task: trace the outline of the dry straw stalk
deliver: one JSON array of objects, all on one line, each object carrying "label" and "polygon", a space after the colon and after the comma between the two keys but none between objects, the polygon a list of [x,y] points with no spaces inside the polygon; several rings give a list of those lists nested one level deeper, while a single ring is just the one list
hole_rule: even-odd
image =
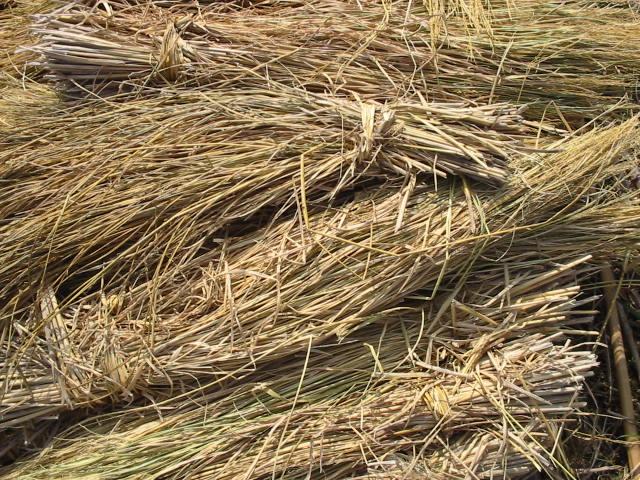
[{"label": "dry straw stalk", "polygon": [[[492,191],[479,191],[469,197],[460,189],[404,189],[373,192],[346,208],[323,211],[313,216],[302,207],[300,216],[227,243],[190,262],[178,263],[153,280],[131,288],[114,285],[101,295],[88,296],[59,311],[51,289],[41,291],[37,313],[30,322],[15,322],[16,335],[7,338],[4,357],[5,389],[3,394],[4,426],[17,426],[29,420],[59,411],[146,395],[154,396],[197,378],[222,380],[248,374],[259,365],[296,350],[306,349],[310,338],[315,342],[362,327],[369,315],[391,308],[419,289],[437,290],[445,273],[462,272],[486,247],[502,240],[507,247],[523,241],[526,248],[539,236],[551,243],[558,253],[574,253],[586,248],[612,255],[624,253],[627,248],[637,249],[638,198],[635,192],[625,193],[622,185],[606,188],[600,183],[629,169],[628,149],[636,143],[636,120],[617,127],[587,134],[566,145],[562,153],[523,161],[512,181],[497,195]],[[572,234],[584,235],[590,241],[579,246],[566,240]]]},{"label": "dry straw stalk", "polygon": [[610,110],[634,109],[633,102],[618,102],[627,94],[627,100],[635,98],[640,55],[634,46],[640,39],[640,25],[628,10],[573,2],[522,1],[514,9],[509,3],[493,2],[490,15],[476,2],[471,2],[476,9],[447,11],[446,2],[352,2],[324,0],[320,2],[263,3],[259,9],[220,11],[219,5],[197,10],[177,7],[169,9],[147,3],[109,8],[70,6],[41,17],[37,31],[42,41],[36,49],[52,76],[66,85],[92,91],[135,88],[149,82],[188,84],[204,83],[218,89],[241,83],[249,88],[280,83],[304,90],[382,100],[421,94],[440,101],[460,94],[483,102],[504,101],[528,104],[533,118],[544,116],[563,126],[575,126]]},{"label": "dry straw stalk", "polygon": [[[472,469],[482,478],[500,457],[499,451],[481,461],[478,454],[496,447],[502,422],[509,424],[509,434],[498,443],[513,452],[500,467],[513,472],[561,468],[549,453],[559,426],[569,421],[582,405],[579,394],[583,380],[596,365],[592,350],[562,340],[562,331],[569,332],[588,321],[593,312],[583,307],[594,299],[579,299],[572,269],[587,259],[583,258],[558,267],[539,261],[516,267],[507,275],[493,264],[487,273],[478,275],[462,293],[439,296],[434,305],[411,304],[371,317],[369,326],[348,336],[337,345],[332,340],[314,348],[308,339],[307,349],[261,368],[240,382],[232,382],[221,388],[205,387],[146,409],[134,408],[95,418],[65,434],[38,457],[8,471],[6,478],[126,478],[138,478],[142,475],[175,478],[188,474],[193,478],[260,478],[274,474],[295,478],[306,475],[343,479],[346,472],[358,471],[399,454],[416,453],[422,466],[442,475]],[[479,439],[465,448],[456,439],[460,433]],[[446,462],[449,441],[455,451],[468,453]]]}]

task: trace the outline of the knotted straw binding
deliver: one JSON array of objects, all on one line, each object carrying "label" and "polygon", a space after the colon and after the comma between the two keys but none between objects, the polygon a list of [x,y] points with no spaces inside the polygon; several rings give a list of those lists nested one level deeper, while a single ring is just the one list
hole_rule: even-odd
[{"label": "knotted straw binding", "polygon": [[371,159],[375,154],[374,148],[377,138],[381,137],[390,132],[391,128],[395,122],[395,111],[388,109],[384,106],[381,108],[376,121],[376,105],[372,103],[361,103],[362,130],[359,147],[358,158],[359,161],[366,161]]},{"label": "knotted straw binding", "polygon": [[173,23],[168,23],[160,45],[159,53],[156,64],[153,70],[169,82],[175,82],[180,78],[182,69],[184,62],[183,48],[184,42],[180,37]]}]

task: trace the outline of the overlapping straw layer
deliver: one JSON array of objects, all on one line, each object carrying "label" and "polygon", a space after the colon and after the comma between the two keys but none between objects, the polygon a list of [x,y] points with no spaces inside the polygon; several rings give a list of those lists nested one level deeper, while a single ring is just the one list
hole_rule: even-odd
[{"label": "overlapping straw layer", "polygon": [[[580,394],[582,382],[596,364],[592,350],[562,340],[562,334],[581,327],[594,312],[580,308],[592,299],[579,298],[571,267],[584,263],[585,257],[559,267],[540,260],[512,269],[506,277],[503,268],[492,267],[453,295],[443,294],[433,305],[409,304],[370,318],[368,327],[351,334],[338,344],[332,339],[317,347],[309,337],[306,350],[263,367],[240,382],[234,380],[220,388],[204,387],[146,409],[133,408],[93,419],[64,434],[39,456],[7,471],[6,478],[138,478],[142,476],[165,478],[264,478],[268,476],[342,478],[349,474],[386,464],[398,456],[415,454],[420,467],[441,476],[471,469],[482,478],[496,468],[516,472],[560,468],[550,453],[559,425],[568,422],[582,405]],[[509,433],[505,435],[500,426],[508,425]]]},{"label": "overlapping straw layer", "polygon": [[31,77],[36,76],[40,69],[34,67],[32,62],[36,62],[38,55],[29,48],[38,42],[34,35],[32,29],[32,15],[41,14],[51,11],[60,6],[58,2],[50,0],[0,0],[0,89],[4,84],[6,75],[17,76],[25,75]]},{"label": "overlapping straw layer", "polygon": [[601,182],[614,180],[636,162],[631,155],[637,140],[637,123],[634,119],[620,126],[581,136],[564,146],[562,153],[522,161],[513,180],[498,193],[490,190],[473,192],[460,188],[414,188],[411,182],[398,191],[388,186],[340,208],[310,212],[302,205],[300,215],[240,238],[232,239],[192,260],[168,265],[162,275],[136,285],[113,283],[98,293],[59,304],[56,293],[48,284],[41,290],[30,320],[14,322],[15,335],[8,337],[3,352],[4,391],[2,395],[3,427],[17,426],[36,418],[79,407],[121,401],[143,395],[159,395],[194,379],[223,379],[246,375],[262,364],[333,335],[340,336],[367,323],[370,315],[393,307],[418,289],[437,290],[444,274],[461,272],[488,246],[515,248],[520,240],[528,248],[537,235],[557,244],[566,239],[562,228],[588,235],[589,241],[581,245],[566,244],[567,254],[587,249],[606,255],[623,255],[626,249],[637,249],[639,206],[636,192],[624,193],[624,186],[603,188]]},{"label": "overlapping straw layer", "polygon": [[98,101],[73,108],[13,118],[12,127],[7,130],[0,155],[0,218],[0,259],[0,293],[8,313],[34,299],[38,286],[43,280],[57,288],[68,279],[83,275],[95,284],[105,275],[128,279],[152,274],[166,259],[178,263],[193,256],[220,229],[269,208],[295,207],[296,200],[331,202],[340,192],[387,178],[422,174],[428,179],[455,173],[498,185],[506,179],[508,158],[526,154],[525,136],[535,134],[535,127],[527,125],[514,108],[501,104],[478,106],[461,103],[398,102],[383,104],[314,96],[288,90],[240,90],[236,91],[196,90],[171,90],[123,104]]},{"label": "overlapping straw layer", "polygon": [[42,40],[36,49],[41,55],[43,64],[58,80],[93,91],[123,87],[129,89],[146,82],[203,82],[222,89],[231,82],[250,86],[280,83],[310,91],[350,95],[353,91],[366,99],[393,99],[418,92],[438,100],[461,94],[484,101],[515,101],[530,104],[532,115],[538,120],[542,114],[564,125],[577,125],[617,105],[622,97],[635,98],[640,55],[634,46],[640,39],[640,25],[629,10],[571,2],[522,1],[514,8],[508,3],[492,2],[490,18],[478,2],[469,2],[474,8],[458,10],[477,13],[464,15],[429,14],[429,6],[440,5],[446,10],[445,2],[408,2],[404,0],[384,2],[322,1],[301,2],[276,2],[269,8],[222,12],[217,9],[162,8],[152,3],[107,9],[71,6],[41,17],[37,30]]},{"label": "overlapping straw layer", "polygon": [[508,431],[507,435],[496,429],[486,428],[481,431],[463,435],[450,442],[439,441],[443,446],[428,455],[423,454],[414,455],[398,454],[385,456],[384,459],[374,460],[366,465],[366,473],[347,477],[351,480],[372,480],[376,479],[395,480],[417,480],[427,478],[437,480],[447,480],[453,478],[465,478],[468,474],[480,479],[505,478],[519,478],[535,471],[535,463],[545,466],[549,463],[541,452],[540,441],[548,440],[544,433],[538,432],[536,426],[534,422],[530,427],[526,428],[519,432]]},{"label": "overlapping straw layer", "polygon": [[[640,255],[639,118],[626,115],[637,108],[640,24],[621,0],[603,4],[584,0],[454,1],[266,0],[192,2],[137,0],[84,0],[65,5],[36,0],[0,2],[0,37],[10,49],[0,60],[0,436],[1,477],[13,480],[75,479],[428,478],[515,478],[538,470],[557,478],[573,475],[564,451],[562,432],[574,424],[584,407],[583,384],[597,365],[591,341],[595,297],[580,289],[599,262]],[[42,66],[54,84],[36,83]],[[26,13],[41,13],[30,27]]]}]

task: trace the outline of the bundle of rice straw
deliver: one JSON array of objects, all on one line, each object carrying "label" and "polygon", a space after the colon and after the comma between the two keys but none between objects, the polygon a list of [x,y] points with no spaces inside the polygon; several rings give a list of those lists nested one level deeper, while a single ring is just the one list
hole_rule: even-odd
[{"label": "bundle of rice straw", "polygon": [[[65,479],[406,478],[513,478],[536,471],[572,476],[563,447],[564,430],[576,423],[584,407],[583,384],[597,366],[591,332],[596,297],[580,290],[599,262],[640,254],[640,197],[637,192],[639,119],[627,115],[637,109],[640,26],[622,0],[604,4],[588,0],[452,1],[374,0],[245,0],[239,2],[152,0],[82,0],[64,5],[54,0],[0,0],[0,38],[9,49],[0,59],[0,415],[2,478],[19,480]],[[43,67],[56,90],[36,82]]]},{"label": "bundle of rice straw", "polygon": [[123,104],[98,101],[53,113],[50,109],[14,120],[3,139],[0,154],[0,219],[0,295],[3,313],[10,315],[33,299],[42,281],[57,288],[64,282],[79,276],[96,286],[106,276],[124,278],[152,275],[168,259],[178,264],[194,255],[217,231],[235,221],[242,221],[268,208],[290,208],[301,195],[302,201],[331,202],[340,192],[390,176],[402,178],[407,175],[424,174],[428,178],[459,174],[497,185],[507,177],[506,161],[529,150],[522,140],[536,131],[525,124],[515,109],[506,105],[477,106],[461,103],[431,103],[420,100],[382,104],[306,95],[289,89],[261,91],[170,90]]},{"label": "bundle of rice straw", "polygon": [[372,192],[342,208],[311,213],[302,206],[300,216],[226,243],[188,262],[180,262],[149,281],[132,286],[114,283],[104,290],[60,307],[52,287],[42,288],[32,317],[13,323],[14,335],[6,336],[1,355],[3,368],[2,427],[13,427],[70,409],[126,400],[143,395],[159,397],[181,391],[192,379],[227,379],[249,374],[259,365],[307,347],[310,337],[315,344],[333,335],[341,336],[366,324],[368,316],[394,306],[419,289],[437,290],[445,273],[462,272],[489,245],[513,247],[521,240],[528,248],[538,235],[556,243],[565,239],[565,230],[589,237],[584,244],[567,243],[566,252],[599,251],[604,255],[622,255],[630,248],[637,252],[640,200],[635,191],[624,193],[623,185],[603,186],[602,181],[616,179],[638,161],[631,155],[637,141],[637,119],[619,126],[583,135],[564,146],[563,151],[547,157],[522,159],[512,180],[498,193],[488,190],[412,188],[411,183],[399,191],[391,186]]},{"label": "bundle of rice straw", "polygon": [[[311,91],[350,95],[353,91],[366,99],[392,99],[418,93],[440,100],[461,94],[484,101],[515,101],[530,105],[533,119],[545,115],[564,125],[577,125],[606,111],[623,107],[618,101],[626,95],[635,98],[640,54],[635,46],[640,39],[640,23],[634,21],[629,10],[571,2],[524,0],[514,9],[509,2],[492,2],[491,21],[481,19],[473,33],[468,29],[468,16],[448,16],[445,27],[440,11],[430,16],[423,2],[392,1],[357,2],[324,0],[305,2],[276,2],[269,8],[222,12],[217,8],[162,8],[152,3],[107,9],[71,5],[40,17],[36,30],[42,41],[35,49],[41,56],[43,65],[58,81],[90,91],[131,88],[149,81],[210,84],[219,89],[240,82],[249,88],[280,83]],[[629,101],[624,108],[636,108]]]},{"label": "bundle of rice straw", "polygon": [[[268,476],[339,478],[395,456],[414,452],[423,467],[441,474],[448,469],[456,473],[471,468],[483,477],[494,467],[491,456],[480,461],[482,450],[498,446],[519,450],[513,459],[494,449],[493,461],[498,460],[504,470],[553,469],[555,461],[547,449],[553,445],[557,428],[568,421],[583,404],[579,397],[582,383],[597,363],[591,349],[562,340],[563,332],[569,333],[588,321],[593,312],[579,309],[593,298],[579,298],[571,267],[580,266],[588,257],[558,267],[542,261],[525,262],[505,276],[503,267],[495,264],[466,287],[464,294],[442,295],[433,305],[410,304],[379,314],[364,322],[370,325],[335,344],[330,340],[314,348],[309,337],[306,350],[263,367],[246,379],[217,388],[203,387],[148,409],[132,408],[92,419],[61,436],[38,456],[8,470],[5,478],[163,478],[264,478]],[[458,452],[468,451],[451,464],[446,462],[449,441]],[[459,436],[478,436],[477,444],[461,444]],[[508,425],[509,434],[497,434]]]}]

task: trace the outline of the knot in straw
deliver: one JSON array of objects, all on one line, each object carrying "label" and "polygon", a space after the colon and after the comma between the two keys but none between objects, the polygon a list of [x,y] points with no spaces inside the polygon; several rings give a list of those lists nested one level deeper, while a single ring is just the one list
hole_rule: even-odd
[{"label": "knot in straw", "polygon": [[389,109],[384,105],[377,114],[376,110],[381,107],[371,103],[361,103],[361,115],[363,130],[361,134],[358,150],[358,161],[367,160],[371,158],[374,153],[374,149],[376,137],[384,136],[391,128],[395,121],[395,111]]},{"label": "knot in straw", "polygon": [[449,414],[451,407],[448,396],[447,391],[441,387],[436,385],[423,395],[423,399],[428,408],[432,411],[437,420],[439,420],[445,417]]},{"label": "knot in straw", "polygon": [[161,41],[156,67],[156,71],[164,78],[168,81],[173,82],[179,78],[184,63],[183,46],[184,42],[180,37],[173,23],[168,23],[166,30]]}]

